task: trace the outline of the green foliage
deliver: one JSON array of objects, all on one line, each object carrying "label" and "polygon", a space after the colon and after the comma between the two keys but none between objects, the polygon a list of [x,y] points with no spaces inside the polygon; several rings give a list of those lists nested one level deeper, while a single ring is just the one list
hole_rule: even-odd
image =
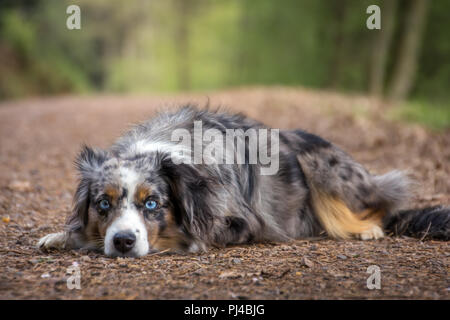
[{"label": "green foliage", "polygon": [[[29,15],[19,10],[4,10],[1,15],[2,27],[0,31],[0,57],[2,57],[0,64],[1,79],[0,86],[0,98],[9,98],[46,93],[75,92],[81,92],[88,89],[85,73],[81,70],[73,59],[77,51],[76,46],[69,48],[67,39],[62,34],[58,34],[57,19],[48,19],[52,14],[53,7],[49,5],[43,5],[39,10],[45,12],[45,21],[41,15]],[[49,36],[41,36],[48,33]]]},{"label": "green foliage", "polygon": [[26,59],[30,59],[35,52],[33,51],[36,44],[35,42],[36,38],[36,33],[31,22],[27,21],[20,12],[14,11],[2,14],[2,42],[9,43],[11,47],[15,48],[19,56]]},{"label": "green foliage", "polygon": [[[319,0],[222,0],[218,1],[200,0],[169,0],[165,1],[135,0],[126,1],[114,0],[34,0],[30,1],[9,1],[0,3],[0,99],[31,95],[102,90],[121,92],[135,92],[191,90],[204,90],[253,84],[304,86],[337,90],[365,92],[368,87],[370,57],[374,50],[373,41],[378,31],[366,29],[366,7],[371,4],[381,5],[385,0],[346,0],[341,1]],[[412,97],[421,101],[432,100],[445,105],[450,99],[450,42],[448,36],[450,29],[450,1],[432,1],[430,7],[419,60],[419,66]],[[66,6],[77,3],[81,8],[82,30],[68,30],[66,26]],[[394,35],[392,50],[389,54],[387,81],[392,69],[401,32]],[[398,28],[403,24],[409,1],[399,0],[396,24]]]},{"label": "green foliage", "polygon": [[407,121],[422,124],[434,130],[450,129],[450,103],[434,104],[425,101],[415,100],[414,101],[406,103],[398,107],[391,110],[388,116],[394,119]]},{"label": "green foliage", "polygon": [[327,53],[330,48],[321,36],[321,25],[326,23],[326,17],[320,14],[322,7],[320,1],[306,0],[307,1],[285,0],[276,3],[267,0],[259,1],[244,1],[241,15],[240,36],[238,40],[237,57],[234,69],[236,73],[235,81],[240,84],[274,84],[316,86],[324,85],[327,65],[323,63],[326,59]]},{"label": "green foliage", "polygon": [[419,63],[419,68],[413,94],[413,98],[426,99],[434,101],[438,103],[444,101],[448,101],[450,96],[450,38],[449,34],[450,30],[450,21],[449,17],[450,9],[450,1],[433,1],[430,10],[427,26],[425,31]]}]

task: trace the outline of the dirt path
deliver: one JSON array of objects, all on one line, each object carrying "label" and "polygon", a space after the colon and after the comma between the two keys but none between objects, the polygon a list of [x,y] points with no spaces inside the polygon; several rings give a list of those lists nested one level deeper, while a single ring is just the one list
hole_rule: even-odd
[{"label": "dirt path", "polygon": [[[113,259],[87,252],[41,253],[33,247],[40,236],[60,230],[69,211],[76,182],[73,160],[82,142],[105,148],[132,123],[146,119],[162,106],[175,106],[179,103],[194,102],[205,105],[209,97],[211,105],[223,105],[242,112],[278,128],[304,128],[337,143],[374,172],[381,173],[395,168],[410,169],[421,185],[421,191],[410,206],[421,206],[441,203],[450,205],[450,132],[433,134],[417,126],[393,124],[373,115],[381,110],[363,97],[352,97],[283,88],[267,89],[255,88],[184,96],[124,97],[107,96],[36,99],[0,104],[0,226],[0,298],[20,299],[137,298],[276,299],[321,298],[405,298],[450,299],[449,264],[449,243],[401,238],[387,238],[376,241],[298,241],[282,244],[262,244],[216,249],[201,255],[158,255],[135,259]],[[66,269],[75,262],[81,269],[81,290],[68,290]],[[366,288],[367,267],[375,264],[381,269],[381,290],[370,290]]]}]

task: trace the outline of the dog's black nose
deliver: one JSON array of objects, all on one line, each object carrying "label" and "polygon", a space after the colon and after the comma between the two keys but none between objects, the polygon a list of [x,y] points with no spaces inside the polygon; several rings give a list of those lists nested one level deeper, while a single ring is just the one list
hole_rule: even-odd
[{"label": "dog's black nose", "polygon": [[129,251],[134,247],[136,240],[136,236],[131,232],[119,232],[114,235],[113,242],[115,247],[119,252],[124,253],[128,252]]}]

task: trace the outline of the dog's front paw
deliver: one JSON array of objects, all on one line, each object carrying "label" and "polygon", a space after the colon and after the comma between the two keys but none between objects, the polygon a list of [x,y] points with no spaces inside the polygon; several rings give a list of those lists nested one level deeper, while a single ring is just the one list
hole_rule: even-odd
[{"label": "dog's front paw", "polygon": [[384,237],[384,233],[382,229],[378,225],[374,225],[374,226],[367,230],[359,234],[359,238],[362,240],[369,240],[382,238]]},{"label": "dog's front paw", "polygon": [[38,242],[37,247],[42,250],[55,249],[64,249],[66,244],[67,237],[65,232],[61,232],[57,233],[52,233],[45,236],[41,238]]}]

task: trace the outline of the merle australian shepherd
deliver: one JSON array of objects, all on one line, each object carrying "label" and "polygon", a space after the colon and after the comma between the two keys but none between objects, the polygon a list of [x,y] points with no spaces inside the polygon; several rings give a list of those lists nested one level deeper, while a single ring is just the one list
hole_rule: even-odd
[{"label": "merle australian shepherd", "polygon": [[[218,111],[201,110],[188,106],[173,112],[163,112],[152,120],[136,126],[122,136],[107,150],[94,149],[84,146],[76,161],[81,180],[74,196],[74,207],[63,232],[50,234],[39,240],[38,247],[42,249],[70,249],[81,248],[99,250],[110,256],[129,256],[136,257],[159,251],[191,252],[207,250],[210,246],[221,247],[231,244],[313,238],[326,236],[337,239],[357,238],[362,240],[377,239],[389,234],[448,240],[450,233],[450,208],[441,206],[410,210],[403,210],[413,192],[411,179],[400,171],[393,171],[383,175],[373,175],[337,146],[317,136],[301,130],[279,130],[277,151],[271,147],[266,149],[276,155],[278,168],[273,174],[261,174],[263,164],[259,161],[251,163],[249,155],[251,147],[248,135],[244,136],[245,160],[241,163],[215,163],[175,161],[173,155],[192,155],[181,147],[179,141],[174,141],[173,134],[177,129],[192,134],[193,145],[206,146],[207,142],[194,132],[196,122],[201,122],[203,130],[211,129],[225,137],[230,129],[244,131],[269,128],[240,114],[234,115]],[[237,153],[236,144],[223,144],[225,152]]]}]

